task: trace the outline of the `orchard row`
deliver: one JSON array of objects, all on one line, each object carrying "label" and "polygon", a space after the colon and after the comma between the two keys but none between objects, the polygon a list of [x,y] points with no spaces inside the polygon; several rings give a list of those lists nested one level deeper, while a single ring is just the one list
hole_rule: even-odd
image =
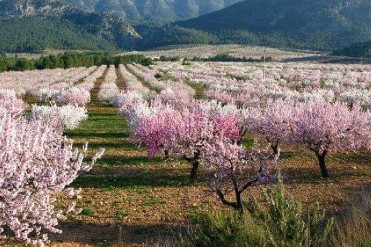
[{"label": "orchard row", "polygon": [[[369,111],[371,104],[371,66],[307,65],[290,65],[272,64],[268,66],[247,66],[243,64],[207,63],[196,63],[186,66],[176,63],[160,63],[149,68],[136,64],[82,68],[18,72],[7,72],[0,75],[0,168],[3,175],[0,182],[1,211],[0,226],[9,228],[18,239],[34,243],[41,246],[48,242],[48,232],[58,232],[58,220],[63,219],[67,213],[78,213],[73,204],[64,212],[54,209],[55,193],[65,192],[72,197],[76,194],[72,189],[64,189],[82,172],[92,169],[92,165],[103,155],[104,149],[97,153],[90,164],[84,162],[87,146],[80,152],[73,149],[72,142],[63,135],[65,129],[72,129],[88,118],[86,107],[92,102],[93,89],[98,91],[96,99],[104,104],[112,104],[129,123],[133,141],[145,144],[149,156],[160,154],[185,158],[190,164],[190,179],[196,179],[201,168],[205,171],[200,179],[206,181],[210,189],[223,203],[243,213],[242,193],[251,186],[271,181],[280,159],[280,146],[284,144],[307,148],[316,154],[322,176],[327,177],[326,156],[329,152],[352,151],[371,148],[371,119]],[[44,103],[35,105],[29,113],[24,99],[28,97],[33,97]],[[247,132],[256,136],[256,143],[251,148],[243,145]],[[194,99],[201,87],[201,99]],[[227,196],[232,192],[234,200]],[[119,85],[119,80],[123,81],[125,85]]]}]

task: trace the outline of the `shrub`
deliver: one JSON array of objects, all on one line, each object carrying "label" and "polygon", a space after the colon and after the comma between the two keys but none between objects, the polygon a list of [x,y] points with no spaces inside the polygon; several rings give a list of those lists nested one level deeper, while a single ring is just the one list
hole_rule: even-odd
[{"label": "shrub", "polygon": [[324,211],[321,212],[317,209],[312,215],[307,215],[303,212],[301,203],[292,198],[286,196],[282,181],[279,175],[279,183],[272,189],[264,191],[266,207],[259,204],[255,200],[251,200],[247,206],[249,213],[242,215],[235,212],[227,211],[222,211],[199,215],[194,218],[196,225],[193,230],[182,239],[186,246],[216,246],[220,247],[260,246],[273,247],[322,246],[326,246],[326,240],[332,226],[333,219],[327,220]]},{"label": "shrub", "polygon": [[354,202],[352,206],[346,211],[337,218],[335,223],[334,230],[330,236],[328,246],[349,247],[371,247],[371,192],[367,195],[362,197],[358,200]]},{"label": "shrub", "polygon": [[248,205],[248,210],[257,225],[258,225],[264,229],[266,240],[269,246],[279,247],[280,246],[314,246],[318,247],[322,246],[326,246],[326,239],[329,233],[333,223],[333,219],[326,220],[325,211],[320,211],[318,204],[315,211],[310,215],[305,215],[302,208],[302,204],[293,198],[287,197],[280,174],[278,177],[278,184],[272,189],[264,190],[264,194],[267,205],[266,208],[258,204],[255,199],[250,201]]}]

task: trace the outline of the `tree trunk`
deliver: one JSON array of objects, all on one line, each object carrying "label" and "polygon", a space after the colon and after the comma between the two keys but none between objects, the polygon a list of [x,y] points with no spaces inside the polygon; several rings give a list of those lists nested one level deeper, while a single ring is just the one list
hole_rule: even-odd
[{"label": "tree trunk", "polygon": [[241,195],[242,191],[239,190],[239,185],[237,180],[235,176],[233,174],[232,182],[233,180],[233,184],[236,200],[236,207],[235,207],[239,212],[242,217],[244,211],[243,208],[242,200]]},{"label": "tree trunk", "polygon": [[326,165],[325,161],[326,153],[328,152],[324,151],[322,154],[316,153],[317,158],[318,158],[320,168],[322,176],[322,177],[326,178],[329,177],[328,171]]},{"label": "tree trunk", "polygon": [[169,159],[169,151],[168,150],[164,150],[165,159],[167,159],[165,160]]},{"label": "tree trunk", "polygon": [[236,208],[242,216],[244,212],[243,204],[242,201],[241,194],[240,192],[236,192]]},{"label": "tree trunk", "polygon": [[189,177],[190,182],[191,181],[194,181],[196,179],[197,175],[198,168],[200,165],[200,153],[201,152],[197,151],[193,153],[193,157],[191,158],[186,159],[192,164],[192,168],[191,173]]},{"label": "tree trunk", "polygon": [[278,144],[272,144],[271,147],[274,155],[277,155],[278,153]]},{"label": "tree trunk", "polygon": [[200,160],[196,159],[194,161],[193,159],[192,166],[192,167],[190,175],[190,180],[193,181],[195,180],[197,176],[197,172],[199,167],[199,161]]}]

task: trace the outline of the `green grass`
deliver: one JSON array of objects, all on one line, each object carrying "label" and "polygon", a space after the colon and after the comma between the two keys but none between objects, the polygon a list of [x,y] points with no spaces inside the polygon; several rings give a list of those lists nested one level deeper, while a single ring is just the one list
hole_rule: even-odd
[{"label": "green grass", "polygon": [[[116,109],[107,107],[90,110],[88,120],[82,123],[77,129],[66,132],[67,136],[77,141],[78,146],[87,141],[89,142],[89,151],[94,152],[101,148],[106,148],[106,153],[98,162],[95,168],[90,172],[76,179],[72,186],[84,188],[97,188],[103,191],[112,191],[118,189],[126,189],[140,193],[146,190],[146,188],[163,187],[176,187],[189,185],[187,170],[184,174],[175,173],[168,165],[163,157],[157,157],[151,158],[147,156],[143,146],[140,150],[141,154],[133,156],[128,154],[132,152],[138,152],[138,145],[129,140],[129,128],[126,120],[116,114]],[[182,167],[187,165],[180,165]],[[99,110],[104,109],[104,111]]]},{"label": "green grass", "polygon": [[89,188],[98,188],[108,190],[112,190],[120,188],[123,189],[136,190],[148,187],[148,188],[165,187],[176,187],[185,186],[190,184],[188,176],[182,176],[168,175],[160,176],[149,174],[139,174],[137,175],[131,174],[120,176],[113,177],[112,175],[102,175],[104,176],[90,175],[88,174],[77,179],[73,184],[74,187]]},{"label": "green grass", "polygon": [[81,213],[83,215],[87,216],[91,216],[95,214],[94,210],[93,210],[89,208],[84,208]]},{"label": "green grass", "polygon": [[115,108],[103,108],[109,110],[105,112],[93,110],[88,112],[89,117],[87,121],[83,122],[77,129],[65,132],[68,137],[73,138],[99,139],[110,140],[110,141],[117,140],[128,137],[129,135],[129,128],[126,120],[121,117],[117,115]]},{"label": "green grass", "polygon": [[130,215],[131,213],[131,212],[124,210],[119,210],[121,211],[116,211],[114,216],[113,217],[113,218],[122,219]]},{"label": "green grass", "polygon": [[197,99],[202,99],[204,96],[204,92],[205,92],[207,88],[206,85],[200,83],[194,84],[189,82],[185,80],[185,83],[187,83],[187,85],[191,86],[195,91],[195,93],[194,98]]}]

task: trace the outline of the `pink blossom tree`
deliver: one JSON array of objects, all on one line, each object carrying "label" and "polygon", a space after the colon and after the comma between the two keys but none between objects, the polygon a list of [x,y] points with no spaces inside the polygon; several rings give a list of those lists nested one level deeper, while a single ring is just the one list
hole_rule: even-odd
[{"label": "pink blossom tree", "polygon": [[76,87],[72,87],[68,88],[65,88],[61,90],[58,91],[52,95],[52,100],[56,102],[57,104],[62,105],[68,105],[68,104],[81,106],[82,107],[90,103],[91,99],[90,92],[82,88]]},{"label": "pink blossom tree", "polygon": [[[84,154],[87,150],[87,144],[82,153],[73,148],[72,141],[63,136],[62,130],[54,128],[53,119],[29,121],[22,117],[15,117],[4,108],[0,108],[0,171],[1,175],[0,182],[0,232],[6,227],[14,234],[15,238],[40,246],[48,242],[48,232],[58,233],[62,232],[57,228],[58,220],[65,218],[63,210],[57,210],[54,206],[55,194],[65,191],[70,195],[74,194],[72,189],[65,190],[66,186],[70,185],[81,172],[90,170],[95,162],[104,153],[103,149],[93,157],[91,164],[84,163]],[[66,213],[74,211],[74,205],[70,206]]]},{"label": "pink blossom tree", "polygon": [[140,141],[146,144],[149,155],[153,155],[159,151],[165,151],[182,157],[192,165],[190,176],[191,181],[195,179],[202,158],[202,154],[206,144],[211,143],[216,136],[222,133],[231,141],[237,142],[241,139],[238,124],[238,118],[230,114],[224,113],[222,109],[215,109],[211,104],[195,103],[183,107],[168,105],[164,105],[163,103],[154,101],[150,106],[145,104],[137,105],[131,110],[126,108],[121,110],[129,117],[134,136]]},{"label": "pink blossom tree", "polygon": [[12,95],[4,95],[0,96],[0,107],[4,108],[11,116],[15,116],[20,115],[25,111],[27,105],[26,104],[23,100]]},{"label": "pink blossom tree", "polygon": [[146,145],[149,156],[154,156],[159,150],[167,152],[170,145],[173,131],[172,127],[176,124],[173,122],[178,121],[177,111],[171,107],[157,102],[153,102],[150,108],[146,102],[138,103],[138,104],[131,109],[127,108],[123,105],[122,112],[128,116],[130,120],[129,124],[130,124],[133,136],[138,142],[147,144]]},{"label": "pink blossom tree", "polygon": [[145,109],[136,109],[132,115],[130,121],[133,134],[138,141],[145,143],[150,157],[159,151],[163,151],[180,156],[189,162],[192,166],[190,175],[190,179],[195,180],[200,163],[202,150],[206,141],[212,138],[214,126],[207,116],[193,109],[184,108],[181,112],[169,107],[167,107],[162,104],[156,104],[152,103],[152,106]]},{"label": "pink blossom tree", "polygon": [[[269,181],[273,171],[277,164],[279,153],[275,154],[269,154],[257,149],[253,149],[249,152],[241,145],[232,142],[221,135],[213,140],[214,142],[206,145],[203,157],[207,167],[207,178],[208,184],[212,192],[214,192],[222,203],[235,209],[243,213],[242,193],[252,186]],[[225,196],[230,193],[234,194],[235,201],[229,201]]]},{"label": "pink blossom tree", "polygon": [[198,169],[201,161],[203,150],[206,144],[211,141],[214,137],[215,131],[214,133],[215,127],[214,123],[209,117],[209,115],[202,111],[198,111],[194,108],[189,109],[185,108],[182,112],[178,112],[177,117],[178,121],[174,122],[173,126],[171,126],[171,130],[172,130],[169,142],[169,150],[173,153],[175,153],[181,156],[190,163],[192,167],[190,175],[190,179],[193,180],[196,178]]},{"label": "pink blossom tree", "polygon": [[239,124],[239,119],[237,115],[234,111],[218,105],[197,102],[193,107],[184,108],[178,112],[178,117],[171,128],[172,129],[171,140],[169,143],[169,150],[180,155],[193,165],[190,176],[191,180],[195,179],[206,148],[211,143],[213,143],[218,136],[223,135],[225,139],[232,143],[237,143],[242,139]]},{"label": "pink blossom tree", "polygon": [[359,106],[354,106],[350,110],[345,103],[336,103],[333,104],[320,101],[310,101],[312,102],[302,103],[297,106],[297,111],[293,123],[293,129],[292,142],[303,144],[309,149],[315,153],[318,159],[322,176],[327,177],[329,176],[325,160],[326,156],[329,152],[348,151],[353,151],[365,147],[369,148],[371,139],[371,126],[368,118],[368,114],[362,110]]},{"label": "pink blossom tree", "polygon": [[279,144],[283,142],[287,142],[291,134],[292,130],[292,123],[295,110],[294,102],[288,101],[278,100],[276,101],[268,101],[267,106],[259,112],[255,111],[253,118],[251,122],[246,124],[251,124],[247,128],[253,131],[257,132],[263,136],[265,140],[269,143],[272,149],[274,154],[278,153]]}]

